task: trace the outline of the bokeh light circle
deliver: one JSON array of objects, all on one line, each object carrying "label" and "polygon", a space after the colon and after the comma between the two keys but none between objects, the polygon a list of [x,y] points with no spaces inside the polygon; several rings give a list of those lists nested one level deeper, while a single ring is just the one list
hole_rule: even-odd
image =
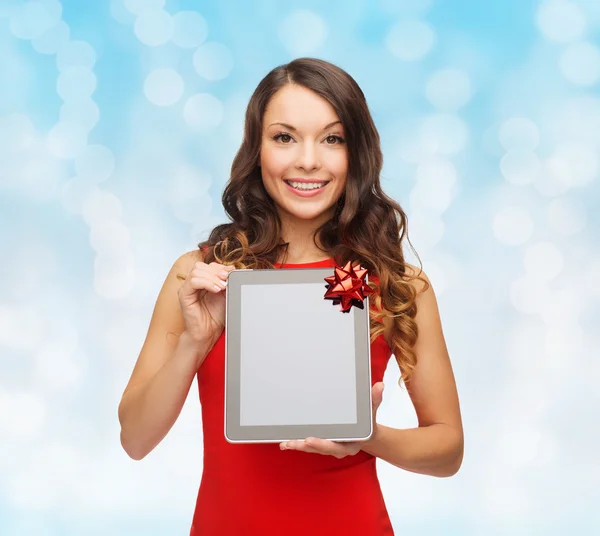
[{"label": "bokeh light circle", "polygon": [[208,24],[202,15],[195,11],[180,11],[173,16],[173,27],[172,42],[182,48],[192,48],[197,47],[205,41],[208,35]]},{"label": "bokeh light circle", "polygon": [[174,104],[180,99],[183,94],[184,88],[184,83],[182,78],[176,70],[171,68],[157,68],[149,73],[144,83],[144,93],[147,99],[152,103],[158,106],[169,106]]},{"label": "bokeh light circle", "polygon": [[210,131],[219,126],[223,120],[224,110],[221,101],[212,95],[205,93],[200,93],[190,97],[186,102],[184,106],[184,119],[191,128],[199,132],[205,133]]},{"label": "bokeh light circle", "polygon": [[386,38],[386,44],[391,53],[397,58],[403,61],[418,61],[422,59],[430,52],[434,45],[436,40],[436,36],[432,27],[425,22],[417,19],[405,19],[396,23],[389,32]]},{"label": "bokeh light circle", "polygon": [[290,13],[281,23],[278,28],[278,36],[288,53],[294,56],[305,56],[313,53],[321,47],[327,38],[328,30],[326,25],[322,18],[312,11],[304,9],[299,9]]},{"label": "bokeh light circle", "polygon": [[576,85],[587,87],[595,85],[600,79],[600,49],[595,45],[589,42],[582,42],[569,45],[563,52],[559,59],[559,69],[566,80]]},{"label": "bokeh light circle", "polygon": [[472,91],[470,79],[467,74],[460,70],[447,68],[434,72],[427,81],[425,93],[429,101],[438,109],[444,111],[455,111],[467,104],[471,97]]},{"label": "bokeh light circle", "polygon": [[560,250],[552,242],[538,242],[527,247],[524,256],[524,265],[527,273],[538,280],[549,281],[558,276],[562,271],[564,263],[563,256]]},{"label": "bokeh light circle", "polygon": [[203,45],[197,49],[193,55],[193,64],[195,69],[198,74],[207,80],[212,81],[222,80],[229,75],[233,67],[233,57],[228,47],[220,43],[212,42]]},{"label": "bokeh light circle", "polygon": [[170,40],[173,34],[173,20],[170,14],[163,10],[143,11],[137,18],[134,24],[134,32],[137,38],[145,45],[153,47],[165,44]]},{"label": "bokeh light circle", "polygon": [[494,216],[492,226],[495,237],[502,243],[509,245],[516,245],[523,244],[529,240],[533,234],[534,227],[533,220],[529,212],[524,208],[520,206],[506,206],[499,210]]},{"label": "bokeh light circle", "polygon": [[500,169],[503,176],[509,183],[519,185],[529,184],[533,182],[539,174],[541,165],[538,157],[534,152],[527,150],[522,150],[514,149],[506,152],[500,162]]},{"label": "bokeh light circle", "polygon": [[535,123],[527,118],[518,117],[514,117],[505,121],[501,126],[498,133],[498,138],[504,149],[508,151],[513,149],[534,151],[538,147],[540,140],[540,136],[539,129]]},{"label": "bokeh light circle", "polygon": [[585,228],[587,221],[587,210],[585,205],[580,201],[576,199],[564,198],[558,198],[551,201],[547,209],[547,220],[550,227],[556,232],[562,235],[568,236],[577,234]]},{"label": "bokeh light circle", "polygon": [[566,43],[574,41],[580,38],[584,33],[586,29],[586,20],[584,14],[576,3],[572,1],[560,0],[552,0],[540,3],[535,19],[538,27],[542,33],[547,39],[560,43]]}]

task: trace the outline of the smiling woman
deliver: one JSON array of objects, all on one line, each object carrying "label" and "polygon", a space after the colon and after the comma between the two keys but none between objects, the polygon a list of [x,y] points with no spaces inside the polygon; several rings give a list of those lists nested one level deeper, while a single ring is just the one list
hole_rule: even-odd
[{"label": "smiling woman", "polygon": [[[204,434],[204,465],[191,534],[204,536],[342,534],[349,536],[380,536],[394,534],[376,474],[376,457],[412,472],[442,477],[454,475],[462,463],[463,433],[457,393],[433,289],[424,273],[405,262],[402,248],[408,219],[399,205],[383,193],[380,182],[382,159],[379,137],[361,89],[345,71],[323,60],[303,58],[274,69],[260,82],[247,107],[243,142],[232,164],[231,176],[223,192],[223,205],[231,221],[215,228],[206,242],[176,261],[160,292],[149,331],[119,408],[122,447],[135,459],[141,459],[163,439],[179,415],[194,377],[198,378]],[[375,424],[371,438],[363,442],[337,443],[317,438],[274,444],[230,444],[224,438],[224,357],[225,289],[231,268],[331,267],[351,261],[368,269],[372,277],[371,328],[372,407],[374,416],[382,399],[384,370],[394,353],[420,422],[418,428],[399,430]]]}]

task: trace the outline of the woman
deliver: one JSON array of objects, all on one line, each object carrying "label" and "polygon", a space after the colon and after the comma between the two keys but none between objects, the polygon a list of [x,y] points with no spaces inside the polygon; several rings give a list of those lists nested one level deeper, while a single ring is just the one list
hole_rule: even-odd
[{"label": "woman", "polygon": [[[198,377],[204,433],[204,465],[191,534],[206,536],[339,534],[376,536],[393,533],[379,485],[375,463],[377,457],[405,470],[444,478],[456,474],[462,462],[463,434],[456,386],[441,327],[435,295],[426,275],[404,261],[401,244],[406,234],[406,216],[399,206],[382,192],[379,177],[382,165],[379,137],[360,88],[346,72],[325,61],[304,58],[276,68],[261,81],[250,100],[246,115],[244,138],[222,198],[232,222],[215,228],[206,242],[176,260],[160,292],[145,341],[119,407],[122,446],[131,458],[140,460],[160,442],[177,419],[194,377]],[[231,445],[224,439],[224,289],[232,267],[271,268],[336,266],[349,260],[368,268],[375,293],[371,300],[373,403],[375,412],[382,400],[383,374],[393,352],[418,416],[418,428],[401,430],[376,424],[373,436],[365,442],[337,443],[316,438],[275,444]]]}]

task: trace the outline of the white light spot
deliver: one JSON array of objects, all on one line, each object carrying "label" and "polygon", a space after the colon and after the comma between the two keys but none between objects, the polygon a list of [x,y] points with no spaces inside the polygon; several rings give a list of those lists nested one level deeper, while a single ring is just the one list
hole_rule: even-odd
[{"label": "white light spot", "polygon": [[468,140],[468,128],[464,121],[459,117],[451,114],[437,114],[426,117],[422,120],[420,128],[420,134],[423,141],[426,146],[434,147],[434,151],[446,155],[458,153],[465,148]]},{"label": "white light spot", "polygon": [[93,189],[83,199],[81,209],[81,215],[84,221],[91,227],[99,226],[108,221],[118,221],[122,218],[123,210],[122,204],[119,198],[109,191],[98,189]]},{"label": "white light spot", "polygon": [[600,79],[600,49],[591,43],[587,42],[573,43],[564,50],[559,59],[559,67],[562,74],[569,82],[579,86],[594,86]]},{"label": "white light spot", "polygon": [[186,123],[192,128],[197,131],[206,133],[217,127],[221,124],[223,117],[223,105],[217,98],[210,94],[204,93],[199,93],[189,98],[185,104],[183,112]]},{"label": "white light spot", "polygon": [[92,247],[99,255],[116,256],[120,256],[127,252],[131,242],[131,234],[129,228],[119,220],[101,220],[92,226],[90,232],[90,243]]},{"label": "white light spot", "polygon": [[35,0],[44,7],[51,18],[57,22],[59,21],[62,15],[62,3],[58,0]]},{"label": "white light spot", "polygon": [[99,145],[88,145],[78,154],[75,163],[75,170],[79,178],[96,183],[102,182],[108,178],[114,170],[115,164],[115,159],[113,153],[106,147]]},{"label": "white light spot", "polygon": [[45,387],[62,393],[64,389],[76,387],[80,383],[83,373],[81,355],[76,355],[78,347],[78,336],[75,326],[65,323],[58,331],[53,333],[50,339],[44,341],[36,353],[36,362],[34,372],[36,379]]},{"label": "white light spot", "polygon": [[211,196],[207,193],[181,200],[179,202],[171,204],[172,209],[175,216],[180,221],[192,224],[205,220],[210,213],[213,205]]},{"label": "white light spot", "polygon": [[551,317],[545,309],[541,314],[546,322],[551,328],[547,330],[544,348],[550,364],[554,365],[559,384],[564,381],[564,362],[565,356],[569,356],[571,361],[581,351],[583,344],[584,336],[582,328],[576,323],[571,321],[568,310],[563,316],[559,311],[554,311]]},{"label": "white light spot", "polygon": [[59,71],[63,70],[70,67],[84,67],[91,70],[96,62],[96,53],[90,44],[84,41],[69,41],[61,47],[58,51],[56,60]]},{"label": "white light spot", "polygon": [[11,32],[15,37],[28,40],[38,38],[59,22],[61,14],[60,11],[56,15],[56,10],[49,9],[40,2],[32,1],[27,1],[16,7],[12,10],[9,23]]},{"label": "white light spot", "polygon": [[582,301],[578,295],[570,289],[566,288],[560,290],[554,291],[549,294],[543,308],[540,312],[542,318],[547,325],[559,329],[566,324],[575,324],[578,322],[580,313],[583,305]]},{"label": "white light spot", "polygon": [[560,180],[565,183],[568,187],[581,187],[586,186],[590,183],[598,176],[600,165],[597,149],[593,146],[581,143],[569,142],[565,142],[558,145],[551,157],[550,160],[555,169],[560,176]]},{"label": "white light spot", "polygon": [[79,215],[81,214],[84,201],[96,187],[93,183],[86,182],[76,178],[65,181],[62,187],[61,194],[61,198],[63,206],[68,212]]},{"label": "white light spot", "polygon": [[54,26],[37,38],[32,41],[32,46],[38,53],[47,54],[54,54],[69,41],[70,34],[70,30],[67,24],[61,20],[58,24]]},{"label": "white light spot", "polygon": [[531,237],[533,233],[534,227],[533,221],[528,211],[522,207],[516,206],[509,206],[501,209],[495,216],[493,222],[493,231],[496,238],[502,243],[510,245],[518,245],[527,242]]},{"label": "white light spot", "polygon": [[206,39],[208,35],[208,26],[206,21],[197,11],[182,11],[177,13],[173,17],[173,32],[172,39],[173,43],[182,48],[193,48],[202,44]]},{"label": "white light spot", "polygon": [[550,157],[542,163],[542,169],[533,183],[534,186],[538,192],[545,196],[558,196],[564,194],[569,190],[572,176],[571,171],[563,160],[554,157]]},{"label": "white light spot", "polygon": [[328,31],[327,27],[323,19],[312,11],[301,9],[292,12],[283,20],[278,29],[278,37],[290,55],[299,57],[310,55],[319,49],[325,41]]},{"label": "white light spot", "polygon": [[[10,307],[0,304],[0,343],[7,348],[23,351],[29,351],[34,349],[37,345],[41,337],[45,322],[40,310],[30,306],[24,305],[14,306]],[[0,410],[0,419],[3,413]]]},{"label": "white light spot", "polygon": [[422,210],[410,215],[410,220],[412,224],[409,237],[414,246],[417,251],[424,251],[432,248],[440,242],[443,237],[445,230],[445,225],[438,213]]},{"label": "white light spot", "polygon": [[500,167],[502,174],[509,183],[519,185],[525,185],[533,182],[539,173],[541,164],[536,154],[528,150],[513,149],[508,151],[502,158],[500,162]]},{"label": "white light spot", "polygon": [[76,66],[63,69],[59,74],[57,81],[57,92],[64,101],[75,100],[79,100],[91,97],[96,88],[96,77],[92,71],[84,67]]},{"label": "white light spot", "polygon": [[425,14],[431,7],[433,3],[433,0],[380,0],[380,6],[382,11],[393,14],[407,14],[417,16]]},{"label": "white light spot", "polygon": [[100,112],[98,105],[91,99],[86,99],[70,100],[64,103],[60,109],[59,118],[61,123],[73,124],[87,132],[91,131],[94,126],[99,122]]},{"label": "white light spot", "polygon": [[122,250],[119,255],[110,254],[97,256],[94,263],[95,270],[93,287],[95,292],[106,299],[121,299],[127,296],[131,291],[135,282],[135,265],[133,255]]},{"label": "white light spot", "polygon": [[182,78],[177,71],[171,68],[157,68],[149,73],[144,83],[144,93],[147,99],[152,103],[158,106],[169,106],[175,104],[182,96],[184,89],[184,83]]},{"label": "white light spot", "polygon": [[398,22],[389,32],[386,39],[386,45],[393,55],[403,61],[417,61],[423,59],[430,51],[434,45],[436,38],[435,33],[432,27],[423,21],[407,19]]},{"label": "white light spot", "polygon": [[122,24],[133,24],[135,17],[133,13],[124,6],[124,0],[110,0],[110,13],[113,18],[118,22]]},{"label": "white light spot", "polygon": [[538,243],[528,246],[524,255],[524,264],[526,272],[532,277],[539,280],[550,281],[559,275],[563,268],[563,256],[558,248],[553,244],[549,242],[538,242]]},{"label": "white light spot", "polygon": [[470,100],[472,92],[470,80],[466,73],[456,69],[442,69],[433,73],[427,82],[425,93],[429,101],[438,109],[444,111],[455,111],[461,108]]},{"label": "white light spot", "polygon": [[10,441],[21,440],[32,440],[39,437],[43,427],[46,415],[44,401],[36,393],[20,392],[12,392],[0,391],[0,437],[8,438]]},{"label": "white light spot", "polygon": [[0,116],[0,148],[7,152],[18,152],[27,149],[31,144],[35,136],[35,128],[29,117],[21,114],[12,113],[6,116]]},{"label": "white light spot", "polygon": [[536,14],[536,22],[543,35],[549,40],[561,43],[566,43],[574,41],[580,38],[584,33],[586,29],[586,22],[585,17],[580,8],[574,2],[562,0],[553,0],[540,4]]},{"label": "white light spot", "polygon": [[214,81],[223,79],[227,77],[233,68],[233,58],[228,48],[223,44],[211,42],[201,46],[196,51],[193,56],[193,65],[198,74],[207,80]]},{"label": "white light spot", "polygon": [[212,209],[212,199],[208,191],[212,182],[212,177],[207,173],[187,168],[182,168],[174,174],[172,179],[169,184],[170,189],[167,194],[167,198],[170,205],[176,218],[187,223],[195,224],[199,223],[199,220],[205,221]]},{"label": "white light spot", "polygon": [[30,153],[25,156],[18,170],[19,187],[33,200],[44,202],[49,202],[55,199],[59,192],[59,186],[66,177],[67,168],[66,163],[53,157],[43,146],[31,149]]},{"label": "white light spot", "polygon": [[543,308],[548,299],[549,291],[544,280],[529,274],[516,279],[510,286],[510,300],[512,304],[517,310],[527,314],[535,314],[540,312]]},{"label": "white light spot", "polygon": [[534,151],[538,147],[540,139],[539,130],[536,124],[532,121],[525,118],[515,117],[509,119],[503,123],[499,130],[498,137],[501,144],[505,150],[517,149]]},{"label": "white light spot", "polygon": [[122,0],[125,6],[132,14],[136,15],[140,15],[147,11],[153,11],[160,10],[165,7],[166,0]]},{"label": "white light spot", "polygon": [[587,220],[587,211],[585,205],[577,200],[565,198],[560,198],[552,201],[549,205],[547,211],[547,216],[548,222],[551,228],[558,233],[567,236],[574,235],[580,232],[585,228]]},{"label": "white light spot", "polygon": [[556,110],[557,121],[554,127],[557,137],[564,139],[570,139],[574,141],[581,141],[596,146],[600,137],[600,99],[587,95],[568,99],[562,109]]},{"label": "white light spot", "polygon": [[586,283],[587,283],[586,288],[600,300],[600,256],[590,261],[585,267]]},{"label": "white light spot", "polygon": [[87,144],[87,131],[79,125],[58,122],[48,133],[48,148],[51,154],[60,158],[73,158]]},{"label": "white light spot", "polygon": [[145,11],[135,20],[134,29],[135,34],[142,43],[148,46],[158,46],[167,43],[171,38],[173,34],[173,20],[170,14],[163,10],[158,10],[154,11]]},{"label": "white light spot", "polygon": [[445,188],[449,188],[456,183],[458,175],[455,167],[451,161],[443,158],[437,158],[423,163],[417,167],[416,174],[417,181],[422,181],[432,185],[436,181],[441,186]]},{"label": "white light spot", "polygon": [[453,187],[457,179],[457,172],[450,160],[440,159],[423,163],[418,166],[416,174],[416,183],[410,195],[411,208],[413,212],[418,212],[422,210],[429,210],[440,214],[446,210],[450,204],[454,196],[454,192]]}]

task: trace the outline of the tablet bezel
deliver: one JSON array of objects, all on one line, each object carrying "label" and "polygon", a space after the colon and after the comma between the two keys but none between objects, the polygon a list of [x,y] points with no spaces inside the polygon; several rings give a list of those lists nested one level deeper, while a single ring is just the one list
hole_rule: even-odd
[{"label": "tablet bezel", "polygon": [[364,301],[364,310],[353,306],[355,342],[355,348],[357,423],[340,424],[241,426],[240,421],[241,317],[240,299],[242,285],[273,285],[313,283],[323,283],[323,294],[327,288],[324,278],[332,275],[332,268],[288,268],[290,269],[234,270],[229,274],[226,295],[225,372],[225,399],[224,403],[225,437],[229,443],[271,443],[310,437],[316,437],[337,441],[362,441],[370,438],[373,432],[372,413],[369,302],[367,297]]}]

